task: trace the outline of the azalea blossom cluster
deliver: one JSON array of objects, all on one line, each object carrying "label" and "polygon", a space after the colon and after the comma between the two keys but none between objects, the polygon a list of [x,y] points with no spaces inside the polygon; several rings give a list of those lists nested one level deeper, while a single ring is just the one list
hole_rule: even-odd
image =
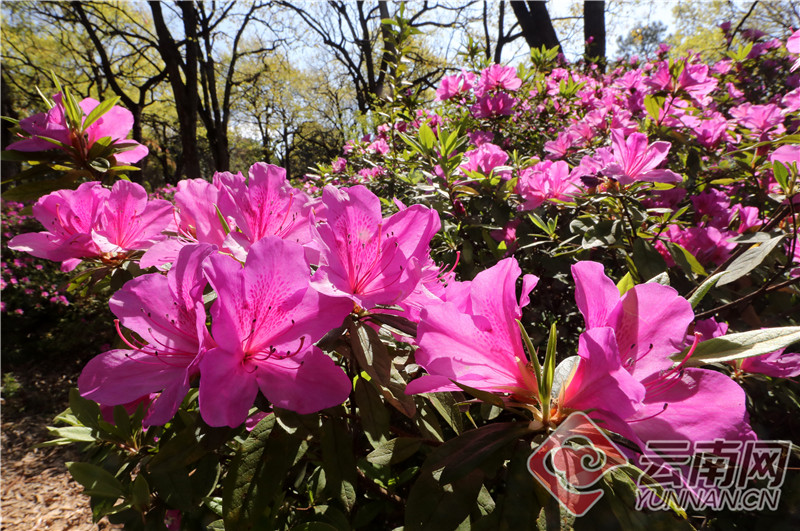
[{"label": "azalea blossom cluster", "polygon": [[[661,213],[672,213],[648,238],[671,267],[676,263],[668,247],[688,251],[704,266],[718,266],[730,257],[737,244],[730,240],[767,224],[756,197],[778,201],[800,201],[800,188],[780,184],[775,176],[775,165],[783,166],[796,182],[800,148],[795,140],[781,140],[800,126],[800,75],[781,76],[781,69],[796,57],[797,32],[785,43],[749,31],[752,47],[746,57],[705,64],[697,54],[669,60],[664,46],[655,61],[643,62],[636,58],[604,74],[595,69],[584,73],[557,66],[541,75],[522,78],[514,68],[493,65],[476,73],[468,70],[443,78],[436,92],[437,107],[417,110],[414,121],[398,120],[380,127],[376,136],[350,142],[335,171],[337,182],[347,182],[351,171],[363,183],[365,176],[358,168],[365,165],[378,174],[397,160],[406,143],[397,138],[429,125],[434,134],[465,126],[470,145],[458,155],[462,160],[457,172],[445,175],[440,165],[430,169],[431,184],[451,191],[476,188],[486,179],[499,178],[507,205],[516,213],[506,223],[517,233],[528,212],[581,204],[598,194],[613,193],[622,187],[625,195]],[[740,147],[758,143],[749,180],[729,180],[730,169],[745,162]],[[772,79],[786,78],[785,84],[754,83],[748,64],[755,63]],[[375,152],[368,148],[378,141],[397,148],[398,154]],[[454,215],[464,212],[465,198],[451,192]],[[707,180],[695,182],[698,170],[712,175]]]},{"label": "azalea blossom cluster", "polygon": [[[166,270],[135,277],[112,296],[110,303],[124,348],[112,349],[91,360],[78,380],[82,395],[106,406],[148,404],[147,426],[168,423],[192,385],[199,384],[199,408],[207,424],[237,426],[244,423],[259,391],[275,406],[306,414],[343,403],[351,392],[351,381],[334,359],[314,345],[349,316],[392,306],[418,326],[416,361],[429,373],[408,385],[408,394],[458,390],[454,382],[509,396],[509,402],[536,406],[535,381],[516,324],[538,278],[526,274],[519,303],[514,289],[521,270],[511,257],[479,274],[473,281],[457,282],[432,261],[428,246],[441,227],[437,212],[426,207],[397,205],[399,211],[384,219],[378,197],[363,186],[345,188],[325,187],[321,198],[313,199],[288,184],[283,169],[261,163],[252,166],[247,179],[241,174],[216,173],[213,181],[182,180],[175,194],[175,211],[166,200],[148,200],[142,187],[122,180],[109,190],[94,182],[43,197],[33,211],[50,231],[16,236],[10,247],[71,264],[90,258],[105,260],[133,251],[145,251],[139,265]],[[670,287],[654,284],[638,285],[622,296],[597,262],[580,262],[573,266],[577,304],[587,323],[576,356],[562,363],[565,380],[558,390],[550,417],[538,420],[556,424],[574,410],[591,411],[611,429],[637,443],[652,438],[690,434],[694,437],[750,436],[742,389],[723,373],[674,366],[668,356],[680,350],[694,316],[690,304]],[[724,402],[726,413],[701,431],[686,423],[687,411],[714,411]],[[766,367],[789,360],[778,353],[759,362]]]},{"label": "azalea blossom cluster", "polygon": [[[306,414],[342,403],[349,396],[351,382],[335,361],[313,345],[351,313],[394,305],[418,309],[441,290],[440,272],[429,256],[429,241],[439,229],[438,213],[420,205],[402,208],[395,214],[383,219],[379,198],[362,186],[343,189],[328,186],[315,201],[288,183],[283,169],[260,163],[251,167],[248,180],[241,174],[217,173],[211,183],[199,179],[182,181],[175,195],[175,212],[171,203],[157,199],[148,201],[143,187],[121,180],[109,190],[96,183],[86,183],[75,190],[59,191],[39,199],[33,212],[49,231],[18,235],[9,247],[66,263],[70,269],[85,259],[105,260],[131,258],[133,252],[145,251],[139,265],[163,267],[167,273],[151,273],[135,278],[112,296],[110,303],[121,338],[128,348],[109,350],[90,362],[78,382],[83,395],[105,405],[149,403],[146,424],[163,424],[172,418],[190,386],[200,381],[200,412],[209,424],[238,426],[245,420],[259,390],[276,406]],[[207,312],[205,302],[211,292],[214,300]]]}]

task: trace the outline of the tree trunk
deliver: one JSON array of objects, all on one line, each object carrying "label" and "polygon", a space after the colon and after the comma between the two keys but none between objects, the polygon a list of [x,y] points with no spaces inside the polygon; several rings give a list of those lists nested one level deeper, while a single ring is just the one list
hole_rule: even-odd
[{"label": "tree trunk", "polygon": [[[187,46],[185,63],[178,47],[165,23],[159,1],[150,1],[150,5],[158,38],[158,49],[164,61],[169,81],[174,95],[181,139],[181,151],[173,180],[178,180],[182,175],[192,179],[201,177],[200,172],[199,155],[197,147],[197,118],[199,98],[197,84],[198,57],[192,46]],[[183,16],[184,31],[188,40],[197,39],[197,17],[193,2],[181,2],[180,6]]]},{"label": "tree trunk", "polygon": [[[2,97],[0,103],[0,114],[11,118],[18,119],[20,115],[16,112],[11,93],[8,89],[5,73],[0,77],[0,94]],[[21,165],[19,162],[3,161],[0,166],[0,171],[4,180],[9,179],[17,175],[21,169]],[[4,150],[14,139],[10,129],[12,125],[4,120],[0,125],[1,145]]]},{"label": "tree trunk", "polygon": [[586,43],[585,48],[585,56],[589,59],[595,60],[602,70],[604,69],[606,56],[606,39],[605,20],[604,16],[605,10],[605,1],[584,0],[584,38]]},{"label": "tree trunk", "polygon": [[537,49],[543,46],[550,48],[557,48],[561,53],[562,49],[548,12],[545,2],[532,0],[524,1],[511,1],[510,3],[518,21],[524,37],[526,41],[531,49]]}]

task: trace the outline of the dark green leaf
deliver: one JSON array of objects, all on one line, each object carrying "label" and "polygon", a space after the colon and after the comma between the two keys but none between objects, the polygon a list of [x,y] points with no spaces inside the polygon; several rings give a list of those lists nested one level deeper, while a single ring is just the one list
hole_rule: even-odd
[{"label": "dark green leaf", "polygon": [[414,455],[421,446],[421,442],[419,439],[406,437],[399,437],[386,442],[367,455],[366,459],[371,463],[377,466],[385,466],[398,463]]},{"label": "dark green leaf", "polygon": [[377,448],[388,440],[390,427],[390,415],[381,396],[372,383],[363,378],[359,377],[356,381],[354,392],[357,407],[362,428],[370,443],[373,448]]},{"label": "dark green leaf", "polygon": [[121,482],[110,473],[99,466],[90,463],[76,462],[68,462],[66,465],[70,473],[75,480],[83,486],[87,495],[113,499],[117,499],[121,497],[125,494],[125,490]]},{"label": "dark green leaf", "polygon": [[440,480],[441,484],[448,484],[464,477],[474,470],[495,453],[512,441],[513,441],[530,432],[528,422],[505,422],[491,424],[466,432],[444,444],[449,450],[447,457],[436,464],[444,467]]},{"label": "dark green leaf", "polygon": [[340,500],[345,508],[350,511],[355,503],[355,492],[354,488],[357,475],[353,444],[353,439],[342,419],[333,418],[326,421],[323,425],[321,438],[323,467],[326,475],[326,489],[333,498]]}]

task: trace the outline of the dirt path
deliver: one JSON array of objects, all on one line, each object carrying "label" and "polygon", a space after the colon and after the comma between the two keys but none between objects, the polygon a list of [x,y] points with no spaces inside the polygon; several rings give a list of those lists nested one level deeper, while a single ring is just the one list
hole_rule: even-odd
[{"label": "dirt path", "polygon": [[2,452],[0,472],[2,476],[1,501],[2,530],[14,531],[47,530],[71,530],[82,531],[115,529],[106,521],[101,521],[99,525],[92,523],[91,511],[88,498],[82,494],[83,488],[72,480],[65,466],[66,462],[79,459],[79,452],[72,447],[36,448],[32,446],[50,438],[45,428],[53,419],[48,415],[37,415],[2,423]]},{"label": "dirt path", "polygon": [[48,448],[34,448],[35,445],[51,439],[46,427],[53,424],[53,418],[67,407],[69,389],[75,386],[82,362],[29,364],[9,367],[4,361],[2,369],[14,375],[20,387],[13,393],[4,392],[2,403],[2,422],[0,426],[0,529],[10,531],[71,530],[79,531],[121,529],[104,519],[94,525],[88,497],[83,495],[83,488],[72,479],[65,466],[66,462],[80,460],[79,448],[73,445]]}]

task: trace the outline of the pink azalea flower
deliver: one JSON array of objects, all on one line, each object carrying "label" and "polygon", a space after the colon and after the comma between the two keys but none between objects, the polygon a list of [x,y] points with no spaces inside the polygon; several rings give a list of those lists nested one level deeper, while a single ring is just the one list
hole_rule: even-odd
[{"label": "pink azalea flower", "polygon": [[749,103],[745,103],[736,107],[730,108],[730,115],[735,118],[738,124],[758,135],[759,141],[766,141],[772,136],[781,134],[786,131],[783,125],[784,117],[779,107],[773,104],[759,105],[754,105]]},{"label": "pink azalea flower", "polygon": [[82,183],[76,190],[60,190],[42,197],[33,205],[33,216],[48,230],[44,232],[20,234],[9,241],[9,248],[29,253],[37,257],[64,263],[61,270],[68,271],[80,264],[80,259],[99,255],[100,251],[92,240],[91,232],[97,221],[101,209],[111,192],[96,182]]},{"label": "pink azalea flower", "polygon": [[522,81],[517,76],[515,67],[505,67],[501,65],[495,64],[483,70],[475,90],[476,97],[480,97],[493,90],[500,89],[511,91],[515,91],[520,88]]},{"label": "pink azalea flower", "polygon": [[475,74],[461,70],[463,71],[458,74],[443,77],[436,91],[435,101],[446,101],[460,94],[466,93],[471,90],[475,82]]},{"label": "pink azalea flower", "polygon": [[346,168],[347,163],[347,159],[342,158],[338,157],[332,162],[332,173],[342,173]]},{"label": "pink azalea flower", "polygon": [[567,163],[563,161],[544,161],[520,172],[516,191],[525,201],[520,210],[532,210],[548,200],[569,200],[580,191],[578,179],[571,176]]},{"label": "pink azalea flower", "polygon": [[[608,348],[619,353],[622,367],[643,386],[645,394],[630,416],[615,410],[614,404],[595,404],[597,417],[611,429],[637,443],[648,440],[712,440],[716,438],[739,440],[755,438],[749,425],[744,391],[733,381],[717,371],[684,367],[682,362],[675,366],[668,356],[682,350],[687,328],[694,318],[691,305],[672,288],[654,283],[637,285],[621,297],[613,281],[605,276],[602,265],[594,262],[579,262],[571,267],[576,285],[576,301],[586,323],[587,334],[595,330],[603,330],[604,348],[598,350],[608,356]],[[568,391],[573,384],[574,379],[566,384]]]},{"label": "pink azalea flower", "polygon": [[448,297],[448,301],[422,309],[418,331],[418,349],[415,355],[416,362],[429,373],[409,383],[406,389],[407,394],[460,390],[451,380],[486,391],[501,393],[515,393],[527,397],[537,389],[533,373],[526,367],[527,359],[515,319],[521,319],[521,309],[530,302],[529,294],[539,279],[532,275],[525,275],[519,301],[516,295],[516,280],[522,272],[514,258],[506,258],[490,268],[479,273],[473,281],[460,284],[461,297]]},{"label": "pink azalea flower", "polygon": [[[800,30],[793,33],[789,38],[786,44],[787,51],[795,55],[800,56]],[[790,69],[792,72],[800,68],[800,57],[798,57],[793,64]]]},{"label": "pink azalea flower", "polygon": [[[505,165],[508,160],[508,155],[503,149],[496,145],[491,143],[483,143],[478,148],[469,151],[464,154],[468,157],[468,161],[462,164],[461,168],[468,171],[478,172],[488,177],[496,167]],[[508,178],[508,172],[504,172],[506,178]]]},{"label": "pink azalea flower", "polygon": [[558,133],[556,140],[547,141],[544,145],[544,149],[548,154],[546,157],[551,160],[557,160],[565,157],[570,149],[577,147],[578,143],[576,137],[568,131]]},{"label": "pink azalea flower", "polygon": [[706,106],[710,104],[712,100],[710,94],[716,87],[718,83],[717,79],[708,75],[709,66],[704,64],[687,64],[681,73],[678,78],[678,86],[688,92],[691,97],[701,105]]},{"label": "pink azalea flower", "polygon": [[379,305],[390,305],[398,303],[413,292],[421,278],[421,266],[427,262],[430,240],[441,226],[437,212],[418,204],[402,210],[387,218],[382,218],[380,199],[363,186],[338,189],[329,185],[323,191],[323,204],[328,208],[327,221],[316,226],[321,251],[320,266],[315,273],[313,284],[322,293],[336,297],[347,297],[364,310]]},{"label": "pink azalea flower", "polygon": [[800,375],[800,353],[786,353],[784,349],[780,349],[774,352],[760,356],[745,358],[740,361],[739,369],[744,372],[751,373],[758,373],[773,377],[786,378],[794,377]]},{"label": "pink azalea flower", "polygon": [[669,142],[660,141],[647,145],[647,136],[641,133],[633,133],[626,139],[622,131],[611,129],[614,163],[605,167],[603,171],[606,176],[615,178],[620,184],[625,185],[638,181],[677,183],[682,181],[682,177],[671,170],[655,169],[666,157],[671,146]]},{"label": "pink azalea flower", "polygon": [[33,208],[34,216],[47,228],[45,232],[20,234],[9,242],[9,247],[15,250],[27,252],[38,257],[62,262],[62,270],[71,271],[85,258],[96,258],[106,260],[115,260],[125,256],[131,251],[146,249],[165,237],[160,234],[172,221],[172,204],[163,200],[148,201],[147,193],[140,185],[127,181],[117,181],[110,191],[96,182],[84,183],[75,190],[60,190],[40,198]]},{"label": "pink azalea flower", "polygon": [[723,263],[728,258],[736,245],[727,241],[736,234],[725,229],[721,229],[711,226],[701,226],[682,228],[671,224],[664,235],[667,239],[682,246],[697,258],[700,263],[704,265],[713,264],[718,265]]},{"label": "pink azalea flower", "polygon": [[106,406],[122,405],[134,402],[152,393],[160,392],[159,396],[150,406],[144,420],[144,425],[162,425],[172,418],[198,372],[198,364],[205,350],[214,346],[206,329],[206,315],[203,302],[203,291],[207,283],[202,274],[201,265],[204,259],[216,251],[212,246],[201,244],[183,248],[173,267],[167,274],[147,274],[131,280],[112,296],[109,305],[122,326],[136,333],[142,340],[126,339],[120,330],[120,335],[130,348],[110,350],[92,359],[83,370],[78,381],[81,395]]},{"label": "pink azalea flower", "polygon": [[500,93],[495,95],[486,95],[479,97],[477,103],[471,107],[472,113],[478,118],[487,118],[512,115],[513,107],[517,100],[505,93]]},{"label": "pink azalea flower", "polygon": [[[44,151],[52,149],[64,149],[35,136],[50,138],[68,146],[80,147],[68,125],[61,93],[53,95],[54,107],[47,111],[21,120],[20,127],[27,133],[35,137],[20,140],[9,145],[7,149],[19,151]],[[148,154],[148,147],[126,139],[133,126],[133,116],[131,112],[119,106],[114,106],[86,129],[85,133],[87,137],[85,148],[79,149],[79,152],[88,152],[100,138],[110,137],[113,144],[123,142],[136,144],[133,148],[119,153],[114,156],[117,164],[131,164],[140,160]],[[87,98],[78,103],[85,117],[101,103],[92,98]]]},{"label": "pink azalea flower", "polygon": [[102,253],[109,255],[123,254],[129,251],[147,249],[165,237],[161,233],[172,221],[173,206],[170,202],[163,200],[149,200],[145,189],[139,185],[129,181],[121,180],[114,183],[103,207],[100,211],[98,220],[92,231],[92,238]]},{"label": "pink azalea flower", "polygon": [[222,180],[228,193],[220,195],[220,210],[234,221],[235,225],[225,240],[225,245],[232,250],[234,256],[243,261],[250,246],[266,236],[273,235],[305,245],[311,241],[311,228],[309,217],[311,210],[310,198],[303,192],[292,187],[286,177],[286,172],[283,168],[263,163],[256,163],[250,167],[248,181],[246,185],[241,175],[233,176],[227,173]]},{"label": "pink azalea flower", "polygon": [[[800,353],[786,353],[784,348],[770,353],[729,362],[735,369],[734,374],[749,373],[756,373],[774,377],[788,378],[800,375]],[[728,323],[718,323],[714,318],[696,322],[695,332],[700,333],[703,340],[724,336],[728,330]],[[691,343],[687,337],[687,343]]]},{"label": "pink azalea flower", "polygon": [[274,406],[306,414],[340,404],[348,397],[351,387],[349,379],[333,360],[314,345],[327,332],[341,323],[352,307],[347,300],[325,297],[312,288],[309,282],[310,268],[300,244],[269,235],[252,245],[243,269],[239,262],[225,255],[215,254],[207,260],[203,269],[218,297],[211,308],[212,318],[211,333],[217,345],[207,351],[200,362],[200,380],[199,401],[201,416],[210,425],[236,427],[245,422],[259,389]]},{"label": "pink azalea flower", "polygon": [[491,143],[494,137],[494,133],[487,131],[474,131],[467,133],[470,143],[477,147],[479,147],[484,144]]}]

